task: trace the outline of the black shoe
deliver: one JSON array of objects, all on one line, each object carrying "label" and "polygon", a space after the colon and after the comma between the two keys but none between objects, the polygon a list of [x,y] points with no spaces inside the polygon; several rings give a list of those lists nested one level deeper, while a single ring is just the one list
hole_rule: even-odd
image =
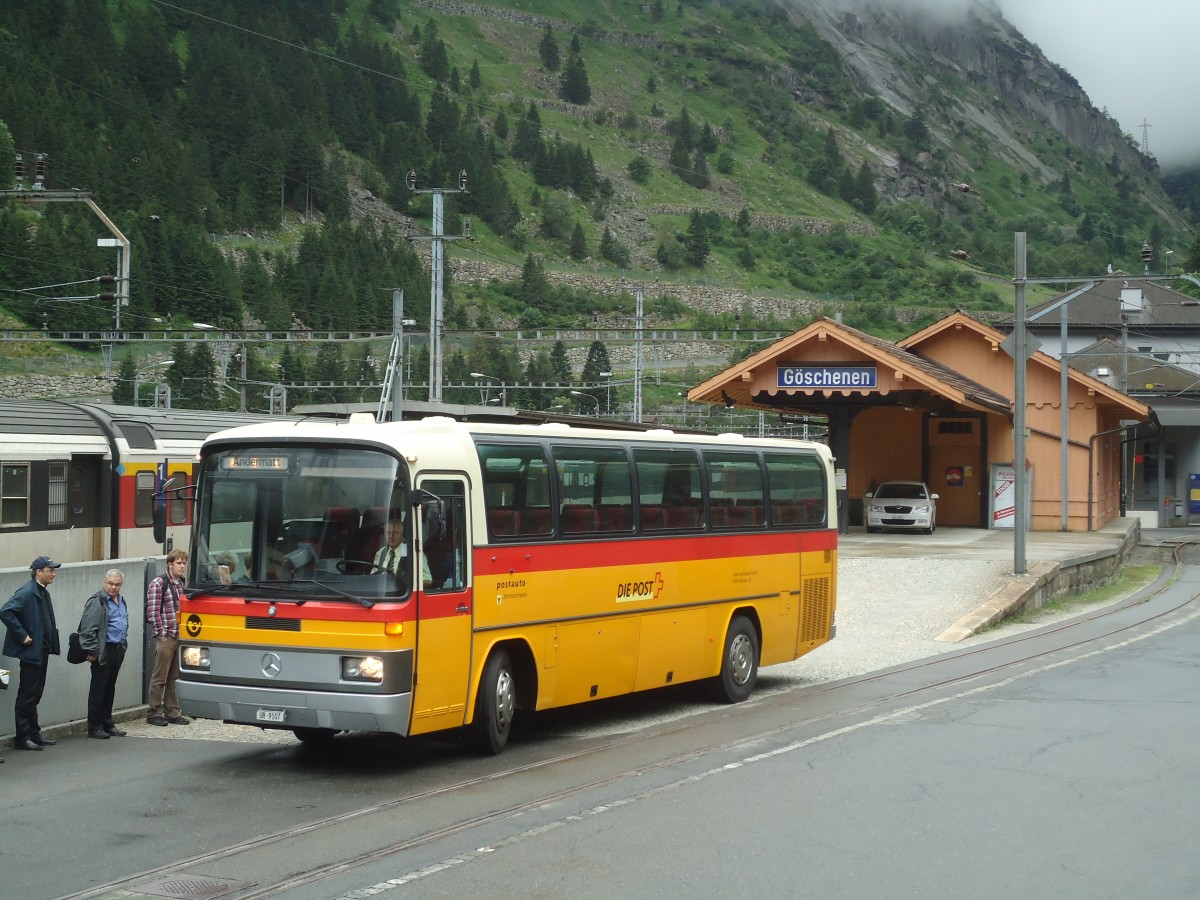
[{"label": "black shoe", "polygon": [[57,742],[56,740],[44,738],[40,734],[31,737],[32,741],[42,747],[51,746],[55,745]]},{"label": "black shoe", "polygon": [[123,737],[127,735],[127,732],[119,729],[114,726],[104,728],[104,731],[111,737]]},{"label": "black shoe", "polygon": [[190,724],[190,720],[180,714],[179,716],[171,717],[166,720],[171,724],[180,725],[186,725]]},{"label": "black shoe", "polygon": [[101,729],[97,728],[95,729],[91,729],[88,734],[89,738],[106,740],[110,737],[109,733]]},{"label": "black shoe", "polygon": [[147,717],[147,723],[156,726],[168,726],[168,721],[166,717],[159,715],[156,715]]},{"label": "black shoe", "polygon": [[0,763],[2,763],[4,762],[4,758],[2,757],[0,757]]},{"label": "black shoe", "polygon": [[31,739],[26,738],[16,740],[14,745],[17,749],[21,749],[31,751],[42,751],[43,747],[38,744]]}]

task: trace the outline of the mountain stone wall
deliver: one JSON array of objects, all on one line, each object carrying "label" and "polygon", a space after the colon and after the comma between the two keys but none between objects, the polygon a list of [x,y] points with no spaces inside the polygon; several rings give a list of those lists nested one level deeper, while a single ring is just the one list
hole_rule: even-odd
[{"label": "mountain stone wall", "polygon": [[104,402],[111,402],[113,382],[101,376],[58,376],[35,375],[26,377],[14,376],[0,378],[0,398],[7,400],[55,399],[100,399]]}]

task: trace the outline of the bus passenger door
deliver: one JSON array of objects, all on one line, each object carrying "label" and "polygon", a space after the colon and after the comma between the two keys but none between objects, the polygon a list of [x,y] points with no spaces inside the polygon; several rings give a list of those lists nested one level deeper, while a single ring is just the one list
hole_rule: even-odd
[{"label": "bus passenger door", "polygon": [[445,504],[446,530],[443,536],[421,534],[421,550],[429,566],[430,582],[421,587],[417,600],[416,666],[410,734],[420,734],[461,726],[465,720],[471,654],[473,599],[470,589],[469,556],[466,545],[468,534],[466,481],[462,478],[438,476],[421,479],[417,486],[442,498]]}]

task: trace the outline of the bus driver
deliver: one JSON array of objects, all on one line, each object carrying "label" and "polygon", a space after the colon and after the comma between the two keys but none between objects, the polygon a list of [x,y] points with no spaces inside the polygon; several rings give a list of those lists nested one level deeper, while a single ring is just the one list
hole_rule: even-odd
[{"label": "bus driver", "polygon": [[[376,567],[394,575],[401,572],[408,555],[408,545],[403,541],[404,531],[404,523],[400,508],[392,508],[389,512],[389,517],[386,528],[386,542],[375,555],[374,562]],[[427,559],[422,552],[421,557],[421,575],[423,588],[427,589],[431,586],[432,578]]]}]

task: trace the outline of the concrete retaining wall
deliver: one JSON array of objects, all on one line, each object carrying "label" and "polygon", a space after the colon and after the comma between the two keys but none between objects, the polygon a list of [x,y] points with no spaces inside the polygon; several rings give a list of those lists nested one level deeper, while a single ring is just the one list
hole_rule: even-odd
[{"label": "concrete retaining wall", "polygon": [[1056,597],[1081,592],[1105,582],[1115,574],[1138,545],[1140,538],[1140,526],[1135,523],[1115,548],[1060,561],[1040,561],[1029,564],[1025,575],[1017,576],[976,610],[961,619],[936,637],[938,641],[957,642],[976,634],[1007,618],[1029,610],[1039,609]]}]

